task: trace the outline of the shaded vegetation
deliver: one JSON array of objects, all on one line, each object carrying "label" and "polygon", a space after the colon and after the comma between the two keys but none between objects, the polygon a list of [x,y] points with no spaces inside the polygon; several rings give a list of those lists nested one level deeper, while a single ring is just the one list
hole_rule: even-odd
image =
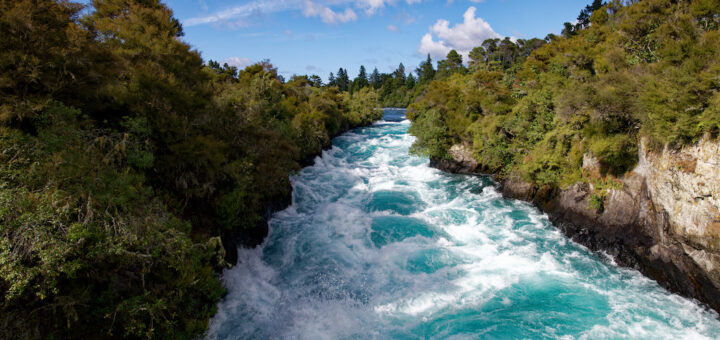
[{"label": "shaded vegetation", "polygon": [[264,225],[269,204],[290,192],[288,175],[330,143],[330,138],[348,129],[379,119],[378,96],[370,87],[351,93],[316,86],[305,76],[284,83],[270,63],[262,62],[240,70],[213,62],[204,63],[200,56],[181,40],[182,29],[170,10],[157,0],[95,0],[85,12],[82,5],[62,0],[16,0],[0,1],[0,338],[151,338],[190,339],[202,333],[223,292],[216,271],[226,266],[224,245],[232,244],[227,238]]},{"label": "shaded vegetation", "polygon": [[506,177],[513,175],[539,185],[562,186],[582,180],[602,183],[582,171],[583,155],[591,155],[599,160],[602,176],[619,176],[632,169],[637,161],[638,145],[644,139],[650,148],[675,147],[693,143],[704,137],[716,137],[720,132],[720,1],[714,0],[673,1],[669,0],[617,1],[606,3],[595,1],[581,12],[576,25],[567,24],[562,37],[550,35],[543,40],[534,39],[529,41],[487,40],[471,52],[468,72],[455,72],[444,79],[435,79],[424,94],[409,107],[408,116],[413,122],[410,132],[418,137],[413,151],[438,158],[448,158],[448,147],[461,142],[472,144],[474,156],[484,170]]}]

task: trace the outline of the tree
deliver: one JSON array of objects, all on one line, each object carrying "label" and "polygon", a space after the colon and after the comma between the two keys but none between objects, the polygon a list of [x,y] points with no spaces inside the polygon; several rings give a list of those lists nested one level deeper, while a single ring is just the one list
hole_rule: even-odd
[{"label": "tree", "polygon": [[602,0],[594,0],[591,4],[586,6],[580,13],[577,18],[577,23],[575,26],[575,30],[579,30],[584,29],[590,26],[590,18],[593,12],[599,9],[605,5]]},{"label": "tree", "polygon": [[496,38],[491,38],[493,39],[486,39],[481,45],[485,50],[485,51],[488,56],[494,54],[497,50],[500,39]]},{"label": "tree", "polygon": [[379,72],[377,68],[374,68],[374,69],[370,77],[369,82],[373,87],[373,88],[378,89],[382,84],[382,80]]},{"label": "tree", "polygon": [[549,34],[548,33],[544,39],[544,41],[547,43],[549,43],[553,41],[558,39],[559,37],[556,35],[552,33]]},{"label": "tree", "polygon": [[416,83],[416,79],[412,73],[411,72],[408,76],[405,84],[408,89],[411,89],[415,87]]},{"label": "tree", "polygon": [[341,92],[345,92],[350,90],[350,82],[349,77],[346,70],[341,67],[338,71],[336,81],[338,88]]},{"label": "tree", "polygon": [[337,83],[335,75],[331,72],[330,73],[328,79],[328,86],[337,86]]},{"label": "tree", "polygon": [[369,83],[366,71],[364,65],[361,65],[359,71],[358,76],[354,79],[353,84],[355,90],[358,90],[368,86],[370,84]]},{"label": "tree", "polygon": [[438,76],[442,78],[447,77],[455,73],[464,73],[466,70],[462,63],[462,57],[457,51],[453,49],[447,55],[446,59],[438,62]]},{"label": "tree", "polygon": [[428,53],[426,60],[420,64],[416,71],[418,75],[418,82],[424,84],[429,82],[433,80],[435,76],[435,70],[433,66],[432,59]]},{"label": "tree", "polygon": [[518,49],[521,56],[526,57],[530,55],[532,51],[537,49],[546,44],[546,40],[535,38],[531,38],[533,39],[525,40],[519,39],[517,42]]},{"label": "tree", "polygon": [[314,74],[308,78],[308,79],[311,86],[319,88],[323,86],[322,80],[318,75]]},{"label": "tree", "polygon": [[446,59],[451,65],[457,66],[461,66],[462,64],[462,57],[457,51],[453,49],[447,54]]},{"label": "tree", "polygon": [[100,75],[108,71],[101,57],[92,62],[88,59],[98,54],[97,46],[92,40],[90,32],[85,31],[76,21],[78,15],[83,8],[80,4],[62,1],[42,0],[0,1],[0,123],[6,122],[15,125],[27,125],[27,119],[35,118],[45,105],[47,95],[54,94],[55,98],[66,101],[75,98],[70,104],[82,105],[87,102],[85,96],[92,98],[99,87],[97,81],[88,76],[93,73]]},{"label": "tree", "polygon": [[576,27],[569,22],[564,22],[566,23],[563,23],[564,28],[563,29],[561,32],[561,35],[566,38],[568,38],[576,34]]},{"label": "tree", "polygon": [[509,37],[507,37],[501,41],[498,49],[498,53],[500,58],[500,62],[504,70],[510,66],[514,63],[518,56],[518,52],[519,50],[517,45],[511,41]]},{"label": "tree", "polygon": [[486,60],[486,55],[485,50],[482,46],[478,46],[474,48],[469,52],[469,59],[468,64],[470,69],[473,70],[479,69],[481,65],[485,64]]},{"label": "tree", "polygon": [[406,72],[403,63],[400,63],[398,67],[394,73],[395,78],[399,80],[400,85],[402,85],[405,83],[406,79]]}]

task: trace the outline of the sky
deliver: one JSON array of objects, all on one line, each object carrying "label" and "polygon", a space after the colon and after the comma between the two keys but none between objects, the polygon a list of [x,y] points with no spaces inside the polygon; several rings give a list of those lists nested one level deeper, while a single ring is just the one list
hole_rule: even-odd
[{"label": "sky", "polygon": [[543,38],[549,33],[559,34],[564,21],[574,22],[579,12],[591,0],[298,0],[164,0],[184,26],[184,40],[201,53],[206,61],[210,59],[242,67],[268,58],[286,79],[295,74],[316,74],[327,80],[330,72],[336,73],[341,66],[354,78],[362,64],[370,73],[375,67],[381,72],[392,72],[402,62],[407,70],[414,70],[429,53],[434,61],[443,58],[451,48],[466,56],[468,51],[488,38],[509,37],[516,39]]}]

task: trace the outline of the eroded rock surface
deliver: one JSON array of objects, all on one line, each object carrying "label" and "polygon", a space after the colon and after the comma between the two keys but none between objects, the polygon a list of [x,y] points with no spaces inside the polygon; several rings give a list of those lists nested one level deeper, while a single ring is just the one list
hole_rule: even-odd
[{"label": "eroded rock surface", "polygon": [[454,173],[469,174],[475,173],[478,168],[478,162],[473,158],[471,146],[464,144],[455,144],[447,151],[451,159],[430,158],[430,166]]},{"label": "eroded rock surface", "polygon": [[[720,140],[706,139],[692,146],[677,150],[666,149],[661,152],[649,152],[642,144],[639,149],[639,161],[637,167],[622,178],[622,189],[607,189],[601,212],[590,206],[593,187],[586,183],[577,183],[565,189],[553,191],[547,188],[539,188],[516,177],[510,177],[502,180],[503,193],[506,197],[532,201],[548,214],[553,222],[570,237],[596,251],[603,251],[615,257],[618,264],[633,267],[672,291],[697,299],[720,312]],[[477,162],[473,167],[458,150],[470,150],[466,147],[457,147],[453,156],[454,164],[436,163],[431,165],[447,171],[464,173],[468,169],[478,170]],[[599,168],[596,159],[590,155],[586,155],[582,166],[587,175],[595,175]]]}]

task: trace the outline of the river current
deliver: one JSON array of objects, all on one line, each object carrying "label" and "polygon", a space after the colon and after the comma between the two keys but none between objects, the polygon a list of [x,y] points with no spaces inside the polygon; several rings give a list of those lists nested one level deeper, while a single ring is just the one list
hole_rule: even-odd
[{"label": "river current", "polygon": [[293,204],[273,217],[268,238],[257,249],[239,249],[239,263],[222,274],[228,292],[211,324],[208,338],[227,339],[490,339],[545,338],[579,339],[618,338],[659,339],[720,339],[720,322],[716,313],[690,300],[671,293],[635,271],[616,266],[610,257],[598,255],[568,239],[549,222],[548,217],[526,202],[503,199],[490,178],[449,174],[429,167],[428,159],[408,154],[414,138],[407,133],[409,124],[400,111],[387,110],[385,119],[369,127],[357,129],[335,138],[332,147],[292,178]]}]

